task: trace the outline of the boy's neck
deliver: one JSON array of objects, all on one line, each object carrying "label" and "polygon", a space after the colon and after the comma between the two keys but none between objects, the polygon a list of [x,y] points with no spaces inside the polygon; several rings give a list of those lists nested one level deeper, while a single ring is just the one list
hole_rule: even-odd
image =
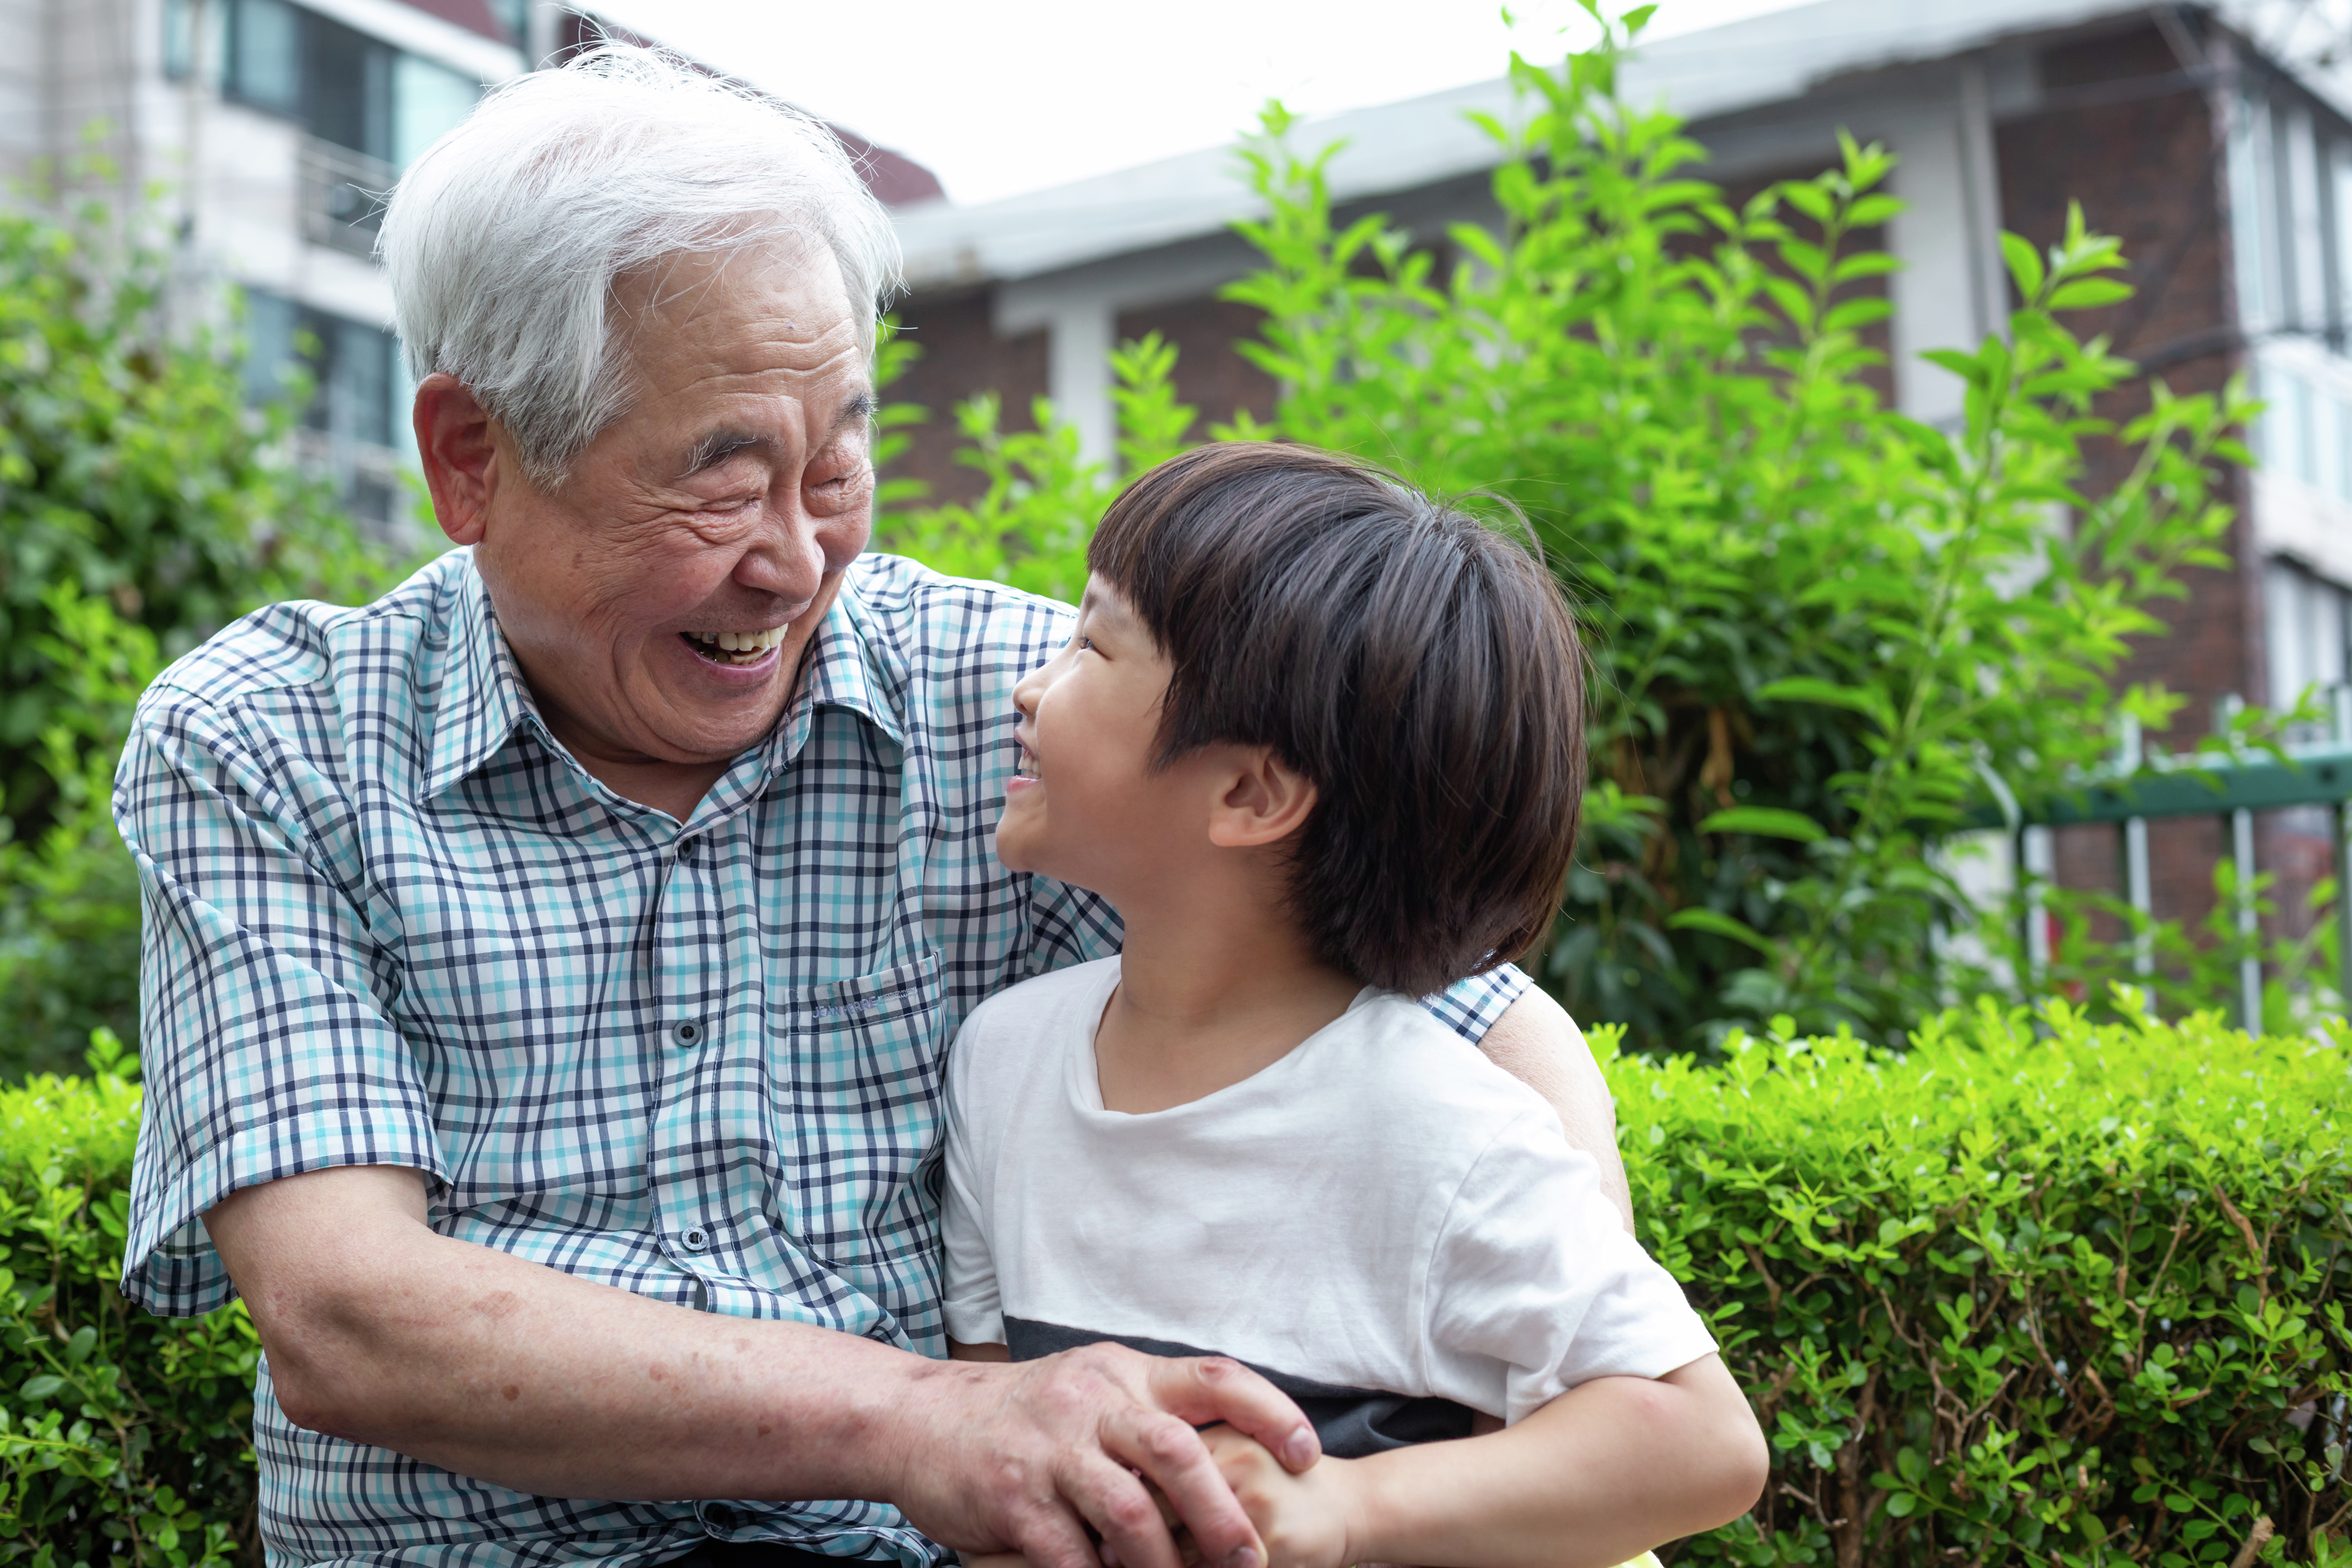
[{"label": "boy's neck", "polygon": [[1119,905],[1126,925],[1120,983],[1100,1022],[1094,1047],[1104,1108],[1131,1114],[1164,1110],[1204,1097],[1262,1071],[1346,1011],[1361,984],[1320,961],[1276,896],[1231,897],[1232,889],[1193,889],[1194,897],[1161,895]]}]

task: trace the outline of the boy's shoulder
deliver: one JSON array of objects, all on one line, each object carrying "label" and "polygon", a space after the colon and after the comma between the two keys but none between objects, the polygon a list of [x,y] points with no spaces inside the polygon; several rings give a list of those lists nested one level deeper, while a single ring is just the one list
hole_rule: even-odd
[{"label": "boy's shoulder", "polygon": [[962,1026],[964,1032],[1017,1027],[1025,1029],[1040,1018],[1085,1005],[1086,997],[1095,997],[1097,1009],[1103,997],[1117,982],[1119,960],[1117,954],[1096,960],[1063,966],[1013,984],[988,997],[975,1007]]},{"label": "boy's shoulder", "polygon": [[1558,1129],[1558,1116],[1539,1094],[1488,1058],[1485,1052],[1433,1016],[1418,1000],[1389,992],[1362,1000],[1328,1032],[1330,1047],[1318,1068],[1318,1090],[1349,1101],[1345,1114],[1383,1129],[1383,1139],[1422,1131],[1454,1152],[1465,1149],[1465,1134],[1480,1126],[1497,1132],[1508,1126],[1534,1121]]},{"label": "boy's shoulder", "polygon": [[962,1021],[950,1051],[949,1074],[956,1093],[965,1103],[1031,1073],[1042,1063],[1055,1061],[1070,1047],[1074,1031],[1088,1038],[1118,974],[1117,955],[1060,968],[1015,984],[986,998]]}]

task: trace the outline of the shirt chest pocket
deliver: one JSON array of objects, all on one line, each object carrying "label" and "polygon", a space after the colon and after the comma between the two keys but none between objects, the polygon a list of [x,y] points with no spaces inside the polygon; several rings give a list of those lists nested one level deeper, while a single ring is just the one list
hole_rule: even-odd
[{"label": "shirt chest pocket", "polygon": [[777,1069],[772,1107],[778,1154],[777,1221],[812,1255],[850,1276],[936,1249],[938,1206],[931,1173],[940,1141],[945,1013],[940,959],[928,951],[907,962],[851,981],[796,989],[772,1014],[772,1059]]}]

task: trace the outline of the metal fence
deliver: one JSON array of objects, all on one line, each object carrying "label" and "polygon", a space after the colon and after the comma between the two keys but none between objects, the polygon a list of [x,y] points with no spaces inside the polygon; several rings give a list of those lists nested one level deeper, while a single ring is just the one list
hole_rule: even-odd
[{"label": "metal fence", "polygon": [[[2212,816],[2223,823],[2235,868],[2237,930],[2251,942],[2257,934],[2255,813],[2311,805],[2332,808],[2332,845],[2337,874],[2337,965],[2340,994],[2352,1002],[2352,919],[2345,916],[2352,864],[2352,687],[2337,686],[2330,691],[2332,716],[2326,739],[2284,745],[2278,754],[2256,750],[2151,756],[2146,752],[2137,721],[2126,717],[2114,767],[2058,795],[2032,802],[2007,801],[1976,814],[1981,826],[2007,827],[2021,880],[2030,863],[2028,835],[2032,829],[2106,823],[2119,833],[2126,896],[2131,908],[2144,917],[2152,915],[2148,823],[2154,820],[2189,816]],[[2240,962],[2240,1017],[2255,1027],[2263,1015],[2263,963],[2251,950]],[[2144,975],[2154,971],[2154,946],[2144,931],[2135,935],[2135,968]],[[2036,941],[2042,912],[2038,901],[2029,900],[2026,951],[2031,956],[2045,949]],[[2238,701],[2228,698],[2223,703],[2223,733]]]}]

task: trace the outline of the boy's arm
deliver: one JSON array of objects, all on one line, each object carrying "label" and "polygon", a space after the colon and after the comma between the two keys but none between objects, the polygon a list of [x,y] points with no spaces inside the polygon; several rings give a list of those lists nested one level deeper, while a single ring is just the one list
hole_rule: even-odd
[{"label": "boy's arm", "polygon": [[1338,1568],[1359,1563],[1412,1563],[1436,1568],[1612,1568],[1654,1546],[1724,1524],[1751,1508],[1765,1484],[1768,1452],[1752,1412],[1718,1356],[1707,1355],[1660,1378],[1602,1377],[1571,1389],[1503,1432],[1455,1441],[1429,1443],[1352,1460],[1328,1458],[1293,1477],[1258,1444],[1226,1426],[1202,1434],[1267,1546],[1269,1568]]}]

